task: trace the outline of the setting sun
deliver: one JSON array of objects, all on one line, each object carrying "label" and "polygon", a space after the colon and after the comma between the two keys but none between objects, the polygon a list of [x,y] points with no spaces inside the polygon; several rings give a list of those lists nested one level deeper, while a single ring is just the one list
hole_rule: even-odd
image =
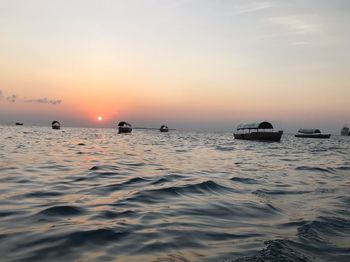
[{"label": "setting sun", "polygon": [[98,121],[102,121],[104,119],[100,116],[98,116],[97,119]]}]

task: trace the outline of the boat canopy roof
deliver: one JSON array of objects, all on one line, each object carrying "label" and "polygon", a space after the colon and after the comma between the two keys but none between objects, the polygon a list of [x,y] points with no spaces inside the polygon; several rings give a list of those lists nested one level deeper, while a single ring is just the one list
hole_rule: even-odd
[{"label": "boat canopy roof", "polygon": [[299,133],[308,134],[320,133],[322,132],[318,129],[299,129],[298,131]]},{"label": "boat canopy roof", "polygon": [[53,125],[59,125],[61,124],[57,121],[53,121],[52,124]]},{"label": "boat canopy roof", "polygon": [[259,122],[247,124],[242,124],[238,125],[237,130],[250,129],[273,129],[273,128],[272,124],[266,121],[262,121],[264,122]]},{"label": "boat canopy roof", "polygon": [[131,124],[127,122],[123,121],[122,121],[118,123],[118,126],[130,126],[131,128]]}]

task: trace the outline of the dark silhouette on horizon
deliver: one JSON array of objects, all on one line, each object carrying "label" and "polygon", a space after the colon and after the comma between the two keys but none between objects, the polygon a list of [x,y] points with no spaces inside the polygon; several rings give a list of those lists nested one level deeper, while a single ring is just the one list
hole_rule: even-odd
[{"label": "dark silhouette on horizon", "polygon": [[161,131],[159,132],[168,132],[169,130],[168,126],[164,125],[162,125],[159,130]]},{"label": "dark silhouette on horizon", "polygon": [[51,125],[52,125],[52,129],[59,130],[61,126],[59,122],[57,121],[53,121]]},{"label": "dark silhouette on horizon", "polygon": [[[250,140],[267,141],[276,142],[280,142],[283,132],[282,130],[275,132],[274,133],[272,124],[266,121],[261,122],[248,124],[242,124],[238,125],[236,133],[234,133],[234,139]],[[265,129],[272,130],[270,131],[265,131]],[[248,133],[246,132],[248,129]],[[262,129],[263,131],[260,130]],[[254,131],[251,130],[256,130]]]},{"label": "dark silhouette on horizon", "polygon": [[130,123],[123,121],[122,121],[118,123],[118,133],[131,133],[132,131],[132,127]]}]

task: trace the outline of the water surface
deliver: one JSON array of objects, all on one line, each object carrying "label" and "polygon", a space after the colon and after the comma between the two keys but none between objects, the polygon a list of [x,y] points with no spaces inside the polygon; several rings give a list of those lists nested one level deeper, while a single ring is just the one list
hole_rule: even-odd
[{"label": "water surface", "polygon": [[116,129],[89,129],[65,128],[61,130],[39,127],[0,127],[0,247],[1,261],[343,261],[350,261],[350,137],[335,136],[328,140],[302,139],[287,135],[283,135],[281,143],[267,143],[234,140],[231,133],[215,133],[135,131],[131,134],[118,135]]}]

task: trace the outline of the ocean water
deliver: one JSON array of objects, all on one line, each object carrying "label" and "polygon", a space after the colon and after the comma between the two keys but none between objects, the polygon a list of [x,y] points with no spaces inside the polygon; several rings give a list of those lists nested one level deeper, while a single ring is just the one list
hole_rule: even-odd
[{"label": "ocean water", "polygon": [[234,140],[232,133],[201,133],[176,131],[167,133],[136,130],[131,134],[118,135],[116,129],[91,129],[65,128],[61,130],[39,127],[0,127],[0,261],[237,261],[350,261],[350,137],[333,136],[328,140],[299,139],[285,134],[280,143],[269,143]]}]

